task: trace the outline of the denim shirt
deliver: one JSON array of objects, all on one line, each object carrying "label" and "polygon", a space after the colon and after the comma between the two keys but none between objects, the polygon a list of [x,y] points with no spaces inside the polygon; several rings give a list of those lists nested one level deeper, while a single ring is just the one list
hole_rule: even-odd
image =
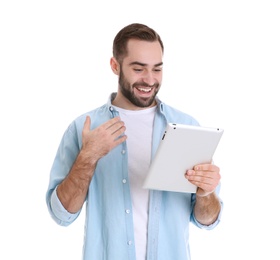
[{"label": "denim shirt", "polygon": [[[134,241],[133,216],[129,182],[128,177],[128,162],[126,142],[123,142],[98,161],[93,178],[90,183],[86,200],[86,213],[83,260],[136,260]],[[220,222],[221,212],[215,223],[206,227],[197,222],[193,213],[195,194],[150,190],[148,230],[147,260],[190,260],[189,239],[189,226],[190,222],[200,228],[212,230]],[[79,215],[81,211],[74,214],[67,212],[58,199],[56,192],[56,186],[67,176],[82,146],[82,131],[87,114],[91,117],[91,130],[119,114],[112,106],[110,101],[116,96],[114,92],[106,104],[75,119],[64,133],[51,169],[49,185],[46,195],[46,200],[49,212],[56,223],[63,226],[71,224]],[[195,125],[199,125],[197,121],[192,117],[163,103],[157,97],[157,108],[154,123],[152,149],[152,156],[154,156],[167,122]]]}]

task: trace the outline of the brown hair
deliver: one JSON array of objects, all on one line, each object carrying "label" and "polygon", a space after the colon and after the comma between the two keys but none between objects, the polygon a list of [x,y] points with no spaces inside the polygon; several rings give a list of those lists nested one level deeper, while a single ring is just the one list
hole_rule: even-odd
[{"label": "brown hair", "polygon": [[164,51],[164,47],[161,39],[157,32],[155,31],[151,28],[143,24],[137,23],[133,23],[129,25],[120,30],[116,36],[115,37],[113,43],[113,55],[116,59],[117,61],[121,63],[123,59],[127,54],[127,42],[131,39],[135,39],[147,41],[151,42],[158,41],[160,44],[162,48],[162,52]]}]

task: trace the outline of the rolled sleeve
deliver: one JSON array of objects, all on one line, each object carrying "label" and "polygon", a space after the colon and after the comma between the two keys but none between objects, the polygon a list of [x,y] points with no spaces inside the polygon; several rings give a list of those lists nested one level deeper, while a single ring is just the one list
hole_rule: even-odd
[{"label": "rolled sleeve", "polygon": [[74,214],[67,211],[62,204],[59,199],[57,195],[56,188],[55,189],[52,193],[51,197],[50,204],[52,211],[53,217],[55,218],[56,222],[63,226],[66,226],[70,224],[77,218],[80,213],[80,211]]}]

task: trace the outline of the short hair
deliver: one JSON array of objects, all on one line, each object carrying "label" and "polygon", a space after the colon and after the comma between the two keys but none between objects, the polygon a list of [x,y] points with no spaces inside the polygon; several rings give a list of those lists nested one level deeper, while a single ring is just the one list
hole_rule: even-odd
[{"label": "short hair", "polygon": [[121,63],[126,56],[127,54],[127,44],[130,39],[135,39],[152,42],[157,41],[160,43],[162,49],[162,53],[164,50],[164,46],[162,41],[158,33],[154,30],[146,25],[138,23],[133,23],[129,25],[128,25],[119,31],[115,37],[113,43],[113,55],[116,59],[117,61]]}]

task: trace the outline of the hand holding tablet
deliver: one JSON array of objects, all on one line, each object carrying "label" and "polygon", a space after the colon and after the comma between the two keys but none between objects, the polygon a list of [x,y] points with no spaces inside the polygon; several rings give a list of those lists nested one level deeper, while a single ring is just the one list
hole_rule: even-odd
[{"label": "hand holding tablet", "polygon": [[169,191],[195,193],[197,188],[197,187],[188,181],[185,177],[186,170],[191,169],[198,164],[207,163],[211,163],[213,156],[224,131],[223,129],[198,126],[168,123],[165,132],[159,145],[158,149],[152,162],[148,173],[143,185],[143,188]]}]

